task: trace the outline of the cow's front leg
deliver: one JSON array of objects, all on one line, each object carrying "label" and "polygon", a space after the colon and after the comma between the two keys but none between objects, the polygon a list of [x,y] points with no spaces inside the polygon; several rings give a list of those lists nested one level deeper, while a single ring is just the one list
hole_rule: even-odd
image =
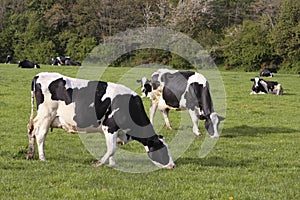
[{"label": "cow's front leg", "polygon": [[109,159],[109,166],[113,166],[115,165],[115,161],[113,157],[114,153],[115,153],[116,149],[117,140],[118,132],[116,131],[113,133],[108,132],[108,127],[103,127],[103,131],[105,136],[106,142],[107,150],[103,157],[98,161],[94,164],[95,167],[100,166],[105,164],[108,159]]},{"label": "cow's front leg", "polygon": [[190,110],[189,108],[189,113],[193,123],[193,133],[198,136],[202,134],[201,133],[199,130],[198,126],[198,122],[199,118],[198,118],[196,110]]},{"label": "cow's front leg", "polygon": [[166,126],[169,130],[172,130],[171,124],[170,124],[168,116],[169,112],[169,109],[163,109],[165,110],[161,110],[161,111],[163,115]]}]

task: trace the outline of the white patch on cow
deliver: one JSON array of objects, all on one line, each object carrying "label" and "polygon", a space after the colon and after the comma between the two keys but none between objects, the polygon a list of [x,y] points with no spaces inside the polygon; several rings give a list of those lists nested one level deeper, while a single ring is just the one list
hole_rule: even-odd
[{"label": "white patch on cow", "polygon": [[146,152],[149,152],[149,147],[148,146],[144,146]]},{"label": "white patch on cow", "polygon": [[114,109],[108,117],[108,118],[112,118],[114,116],[115,112],[116,112],[120,109],[118,108],[116,109]]},{"label": "white patch on cow", "polygon": [[92,108],[94,107],[94,102],[93,102],[87,107]]},{"label": "white patch on cow", "polygon": [[137,93],[136,93],[127,87],[122,85],[120,85],[113,83],[109,82],[107,83],[108,85],[106,91],[106,92],[103,96],[101,100],[103,101],[107,98],[113,99],[118,95],[130,94],[136,96],[137,96]]},{"label": "white patch on cow", "polygon": [[254,80],[255,82],[255,87],[258,87],[259,78],[257,77],[256,76]]},{"label": "white patch on cow", "polygon": [[281,85],[282,84],[278,84],[274,86],[274,93],[277,95],[282,95],[283,93],[283,89]]},{"label": "white patch on cow", "polygon": [[198,83],[202,85],[204,86],[202,87],[206,87],[207,80],[202,74],[196,73],[195,74],[189,77],[188,81],[188,85],[192,84],[193,83]]}]

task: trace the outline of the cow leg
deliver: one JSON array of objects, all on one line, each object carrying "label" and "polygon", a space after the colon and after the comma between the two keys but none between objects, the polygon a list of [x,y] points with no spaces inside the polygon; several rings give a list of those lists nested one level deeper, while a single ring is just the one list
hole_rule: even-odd
[{"label": "cow leg", "polygon": [[[36,139],[37,145],[38,147],[39,159],[43,161],[47,161],[46,160],[44,153],[44,147],[45,139],[49,129],[50,125],[54,119],[56,115],[56,112],[51,111],[40,106],[40,108],[36,117],[33,121],[33,130],[30,137],[35,137]],[[30,138],[30,142],[31,147],[33,146],[32,143],[34,140]]]},{"label": "cow leg", "polygon": [[166,126],[169,130],[172,130],[172,128],[169,121],[168,117],[169,111],[169,109],[165,109],[161,111],[163,115]]},{"label": "cow leg", "polygon": [[107,150],[104,156],[98,161],[94,164],[95,167],[100,166],[105,164],[108,159],[109,161],[109,166],[113,166],[115,165],[115,161],[113,157],[114,154],[116,150],[116,146],[117,142],[118,131],[116,131],[113,133],[108,132],[108,127],[103,127],[103,131],[105,136],[106,142]]},{"label": "cow leg", "polygon": [[193,133],[198,136],[201,135],[201,131],[200,133],[198,126],[198,121],[199,119],[197,115],[196,108],[193,112],[193,110],[189,110],[189,113],[193,123]]},{"label": "cow leg", "polygon": [[39,157],[40,160],[45,161],[46,161],[46,159],[44,153],[44,147],[45,139],[49,129],[49,124],[42,124],[41,126],[37,127],[37,129],[36,134],[35,134],[38,147]]},{"label": "cow leg", "polygon": [[151,124],[153,125],[154,120],[154,116],[158,106],[158,104],[153,104],[153,102],[149,110],[150,120]]}]

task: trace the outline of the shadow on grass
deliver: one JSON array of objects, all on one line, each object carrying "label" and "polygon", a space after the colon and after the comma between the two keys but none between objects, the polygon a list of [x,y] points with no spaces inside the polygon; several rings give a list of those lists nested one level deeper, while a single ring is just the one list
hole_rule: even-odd
[{"label": "shadow on grass", "polygon": [[249,165],[253,161],[245,159],[243,160],[233,161],[217,156],[212,156],[214,157],[200,158],[196,158],[198,157],[193,158],[187,157],[189,158],[180,158],[176,160],[176,163],[179,165],[186,165],[190,164],[202,166],[215,167],[245,167]]},{"label": "shadow on grass", "polygon": [[261,134],[284,134],[295,133],[300,132],[300,130],[293,129],[285,127],[256,127],[245,125],[240,125],[242,126],[238,126],[230,128],[224,128],[222,132],[222,136],[220,137],[228,137],[230,138],[242,136],[257,136]]}]

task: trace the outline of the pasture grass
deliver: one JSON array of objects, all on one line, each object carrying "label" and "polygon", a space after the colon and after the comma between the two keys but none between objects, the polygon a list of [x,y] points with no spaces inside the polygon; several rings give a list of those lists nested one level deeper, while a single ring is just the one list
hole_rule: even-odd
[{"label": "pasture grass", "polygon": [[[172,170],[161,169],[147,173],[128,173],[116,170],[109,167],[92,167],[95,158],[88,152],[78,136],[56,129],[48,134],[46,142],[45,151],[47,162],[38,161],[36,156],[35,160],[25,160],[28,145],[27,130],[26,126],[28,122],[30,111],[30,88],[32,76],[41,71],[55,71],[67,75],[75,77],[77,73],[78,67],[62,67],[44,66],[40,69],[20,69],[15,65],[0,65],[0,199],[148,199],[228,199],[232,197],[236,199],[300,199],[300,164],[299,160],[300,146],[300,103],[299,76],[279,73],[272,79],[277,79],[284,87],[284,96],[262,95],[249,95],[252,84],[249,80],[259,73],[221,71],[226,90],[226,118],[221,136],[212,151],[204,158],[199,158],[199,149],[205,137],[196,137],[188,149],[180,158],[175,161],[177,167]],[[164,128],[159,131],[169,142],[180,127],[178,119],[179,112],[171,112],[169,118],[175,130],[171,131]],[[105,73],[104,81],[117,81],[120,76],[130,69],[127,68],[109,68]],[[140,145],[132,143],[120,148],[139,150]],[[145,107],[149,107],[150,101],[144,99]],[[162,115],[158,112],[156,116]],[[203,132],[202,124],[200,126]],[[190,125],[186,127],[191,129]]]}]

